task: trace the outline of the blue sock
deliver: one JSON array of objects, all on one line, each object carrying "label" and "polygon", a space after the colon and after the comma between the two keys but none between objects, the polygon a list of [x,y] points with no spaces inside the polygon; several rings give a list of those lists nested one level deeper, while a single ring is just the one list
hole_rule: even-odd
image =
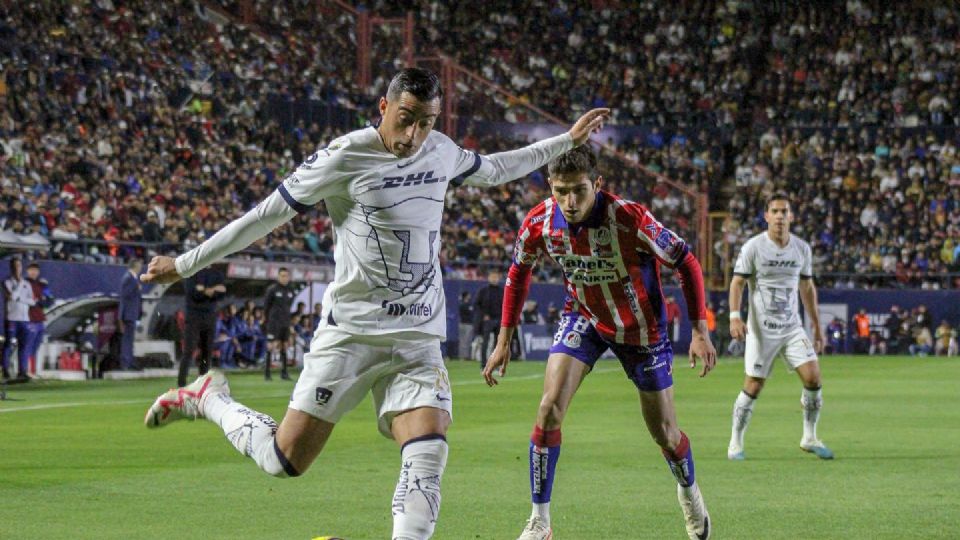
[{"label": "blue sock", "polygon": [[686,435],[681,430],[681,439],[673,453],[663,448],[662,452],[670,468],[678,483],[683,487],[691,487],[695,481],[695,471],[694,462],[689,440]]},{"label": "blue sock", "polygon": [[530,479],[532,502],[538,504],[550,502],[556,466],[559,458],[560,452],[561,433],[559,429],[546,431],[535,425],[531,440],[529,450]]}]

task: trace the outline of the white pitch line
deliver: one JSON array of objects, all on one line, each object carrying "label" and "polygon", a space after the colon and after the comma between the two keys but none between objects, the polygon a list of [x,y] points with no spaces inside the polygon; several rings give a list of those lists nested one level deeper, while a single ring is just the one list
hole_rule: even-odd
[{"label": "white pitch line", "polygon": [[[0,408],[0,413],[7,413],[38,410],[44,410],[75,407],[125,405],[142,403],[146,403],[147,399],[125,400],[57,403],[32,405],[7,408]],[[543,374],[530,374],[532,375],[514,376],[507,376],[501,379],[503,381],[510,381],[527,380],[543,378]],[[268,394],[248,396],[241,396],[245,399],[259,399],[281,397],[288,397],[289,393],[281,394]],[[454,386],[465,386],[486,384],[484,380],[479,379],[451,383]],[[616,368],[597,368],[591,373],[605,373],[617,370]]]}]

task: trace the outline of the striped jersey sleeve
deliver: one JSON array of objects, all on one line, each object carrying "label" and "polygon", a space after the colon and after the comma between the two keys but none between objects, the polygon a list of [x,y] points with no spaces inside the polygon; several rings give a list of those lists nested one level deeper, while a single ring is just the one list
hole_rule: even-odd
[{"label": "striped jersey sleeve", "polygon": [[548,216],[546,209],[546,204],[542,202],[528,213],[518,233],[514,247],[513,260],[515,264],[525,266],[535,266],[545,251],[543,238],[544,224]]},{"label": "striped jersey sleeve", "polygon": [[683,260],[689,251],[688,245],[681,237],[658,221],[646,208],[637,203],[628,203],[623,206],[625,215],[619,220],[623,226],[636,227],[636,236],[639,241],[638,248],[650,253],[666,266],[674,268]]}]

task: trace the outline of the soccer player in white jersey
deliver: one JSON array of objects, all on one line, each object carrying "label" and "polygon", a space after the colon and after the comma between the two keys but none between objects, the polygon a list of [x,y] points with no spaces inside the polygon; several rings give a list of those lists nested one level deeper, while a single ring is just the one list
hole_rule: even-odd
[{"label": "soccer player in white jersey", "polygon": [[[757,399],[771,373],[775,358],[782,353],[789,369],[798,373],[803,386],[800,402],[803,414],[803,434],[800,444],[801,449],[823,459],[832,459],[835,455],[817,437],[816,429],[822,404],[821,389],[821,375],[817,356],[823,349],[824,339],[820,325],[816,290],[813,279],[812,254],[809,244],[789,233],[793,216],[789,200],[785,194],[776,193],[767,200],[764,216],[769,230],[753,237],[744,244],[736,261],[729,296],[731,338],[745,341],[745,378],[742,390],[735,401],[731,439],[728,449],[728,459],[744,460],[743,439]],[[812,344],[802,326],[797,302],[798,290],[814,332]],[[750,286],[748,320],[745,325],[741,315],[741,301],[745,284]]]},{"label": "soccer player in white jersey", "polygon": [[178,418],[205,418],[219,425],[235,448],[272,476],[287,477],[303,474],[323,448],[338,420],[371,392],[377,412],[379,430],[401,446],[401,472],[392,501],[393,539],[424,539],[432,536],[440,505],[440,482],[447,458],[446,432],[451,419],[451,389],[440,351],[446,316],[438,255],[444,196],[449,185],[495,186],[530,173],[562,153],[586,141],[592,131],[599,130],[610,110],[596,109],[584,114],[568,132],[517,150],[485,156],[466,151],[433,128],[440,111],[441,88],[438,76],[422,69],[408,68],[396,74],[380,103],[381,125],[351,132],[311,155],[264,201],[193,250],[176,258],[154,257],[143,279],[147,283],[168,283],[187,276],[247,246],[324,199],[337,235],[335,281],[327,288],[323,301],[323,322],[315,333],[282,423],[233,401],[223,374],[214,370],[186,387],[163,393],[149,409],[144,420],[148,427],[160,427]]}]

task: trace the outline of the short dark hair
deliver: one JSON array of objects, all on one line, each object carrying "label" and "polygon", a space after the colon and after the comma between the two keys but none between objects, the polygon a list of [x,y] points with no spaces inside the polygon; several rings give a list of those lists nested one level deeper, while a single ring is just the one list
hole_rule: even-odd
[{"label": "short dark hair", "polygon": [[27,267],[27,269],[34,268],[40,269],[40,265],[39,264],[35,262],[31,262]]},{"label": "short dark hair", "polygon": [[586,173],[592,177],[597,164],[597,159],[595,154],[589,145],[583,144],[559,156],[548,164],[548,174],[552,177],[559,174],[569,174]]},{"label": "short dark hair", "polygon": [[781,191],[777,191],[770,195],[767,199],[765,205],[765,210],[769,210],[771,205],[774,201],[785,200],[792,208],[792,204],[789,195],[785,192]]},{"label": "short dark hair", "polygon": [[413,67],[401,69],[392,79],[388,87],[386,96],[388,100],[398,100],[403,92],[411,93],[418,101],[428,101],[442,97],[443,93],[439,77],[431,71],[420,68]]},{"label": "short dark hair", "polygon": [[278,270],[278,274],[282,272],[290,273],[288,272],[290,272],[288,268],[286,267],[280,267]]}]

